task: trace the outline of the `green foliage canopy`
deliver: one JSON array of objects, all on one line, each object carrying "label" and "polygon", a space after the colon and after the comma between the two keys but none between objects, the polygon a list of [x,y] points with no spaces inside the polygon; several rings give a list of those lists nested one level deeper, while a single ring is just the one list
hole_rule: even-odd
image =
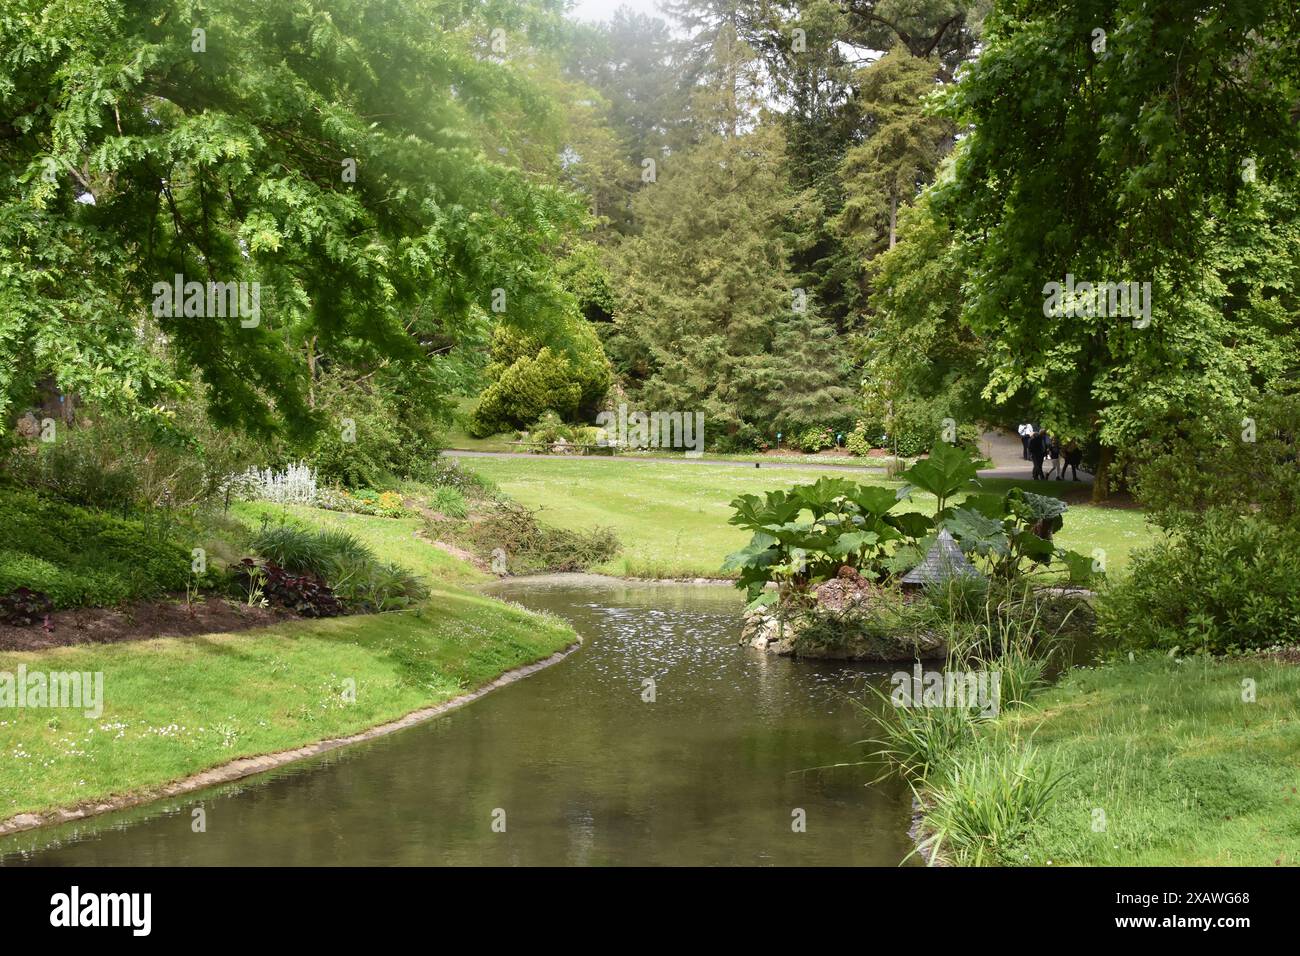
[{"label": "green foliage canopy", "polygon": [[[1098,432],[1106,447],[1130,441],[1150,418],[1185,406],[1199,393],[1213,394],[1229,405],[1277,374],[1296,346],[1293,210],[1300,131],[1293,119],[1300,96],[1300,40],[1293,4],[1280,0],[1235,3],[1132,0],[1094,0],[1085,3],[1007,0],[984,22],[986,47],[950,91],[952,115],[971,132],[958,157],[954,183],[936,190],[935,207],[972,251],[963,291],[963,321],[986,343],[990,373],[983,397],[996,405],[1034,403],[1036,419],[1061,432]],[[1044,314],[1048,282],[1064,282],[1068,273],[1088,282],[1150,282],[1148,324],[1090,309],[1082,314]],[[1259,268],[1263,249],[1282,240],[1291,264],[1278,275]]]},{"label": "green foliage canopy", "polygon": [[[336,0],[327,9],[309,0],[146,0],[88,0],[74,4],[13,0],[0,13],[0,371],[0,414],[29,397],[34,383],[51,374],[63,390],[104,405],[147,409],[181,390],[191,369],[200,374],[214,418],[263,431],[311,425],[307,368],[285,344],[294,340],[417,365],[426,358],[435,329],[455,328],[488,307],[493,289],[505,290],[507,321],[542,324],[568,306],[554,278],[552,248],[582,214],[571,194],[527,175],[512,160],[530,134],[517,112],[545,117],[549,106],[493,47],[493,28],[520,46],[556,31],[560,5],[552,0]],[[255,328],[231,319],[151,316],[152,286],[177,274],[196,282],[260,282],[262,317]]]}]

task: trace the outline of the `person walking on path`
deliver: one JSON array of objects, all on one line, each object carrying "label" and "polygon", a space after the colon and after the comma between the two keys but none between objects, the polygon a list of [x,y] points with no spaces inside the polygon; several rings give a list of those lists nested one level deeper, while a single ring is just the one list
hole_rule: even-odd
[{"label": "person walking on path", "polygon": [[1033,463],[1032,480],[1045,480],[1043,470],[1043,460],[1046,455],[1049,438],[1046,431],[1038,430],[1032,435],[1028,443],[1028,449]]},{"label": "person walking on path", "polygon": [[1030,422],[1018,425],[1017,432],[1022,441],[1023,455],[1024,460],[1030,460],[1029,443],[1034,431],[1033,425]]},{"label": "person walking on path", "polygon": [[1061,459],[1061,447],[1059,439],[1054,435],[1049,435],[1047,447],[1047,457],[1048,465],[1045,478],[1050,479],[1054,476],[1058,480],[1064,480],[1064,469]]},{"label": "person walking on path", "polygon": [[1082,461],[1082,448],[1076,440],[1072,439],[1064,445],[1064,463],[1061,469],[1061,476],[1064,477],[1064,472],[1066,468],[1071,468],[1073,477],[1072,480],[1078,481],[1078,474],[1077,470]]}]

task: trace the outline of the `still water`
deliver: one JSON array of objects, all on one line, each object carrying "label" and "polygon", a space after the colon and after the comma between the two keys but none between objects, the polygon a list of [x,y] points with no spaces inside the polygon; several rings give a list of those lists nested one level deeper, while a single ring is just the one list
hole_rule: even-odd
[{"label": "still water", "polygon": [[[424,724],[227,786],[0,841],[0,861],[8,865],[658,865],[896,865],[908,854],[909,793],[896,781],[870,785],[880,767],[858,763],[871,728],[853,702],[865,700],[864,682],[886,680],[886,669],[832,662],[794,662],[737,646],[741,597],[729,587],[634,583],[590,577],[557,576],[506,581],[491,588],[497,596],[568,618],[583,637],[585,646],[560,663]],[[192,808],[206,810],[207,832],[191,832]]]}]

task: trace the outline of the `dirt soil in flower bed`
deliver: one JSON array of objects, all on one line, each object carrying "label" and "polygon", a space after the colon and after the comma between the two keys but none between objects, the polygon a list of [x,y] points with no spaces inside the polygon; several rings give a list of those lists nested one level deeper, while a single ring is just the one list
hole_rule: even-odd
[{"label": "dirt soil in flower bed", "polygon": [[181,636],[239,631],[270,625],[297,616],[285,609],[252,607],[210,595],[204,600],[187,607],[183,599],[137,603],[118,608],[79,608],[56,611],[45,617],[44,621],[26,626],[0,625],[0,651],[28,651],[90,643],[113,643],[169,636]]}]

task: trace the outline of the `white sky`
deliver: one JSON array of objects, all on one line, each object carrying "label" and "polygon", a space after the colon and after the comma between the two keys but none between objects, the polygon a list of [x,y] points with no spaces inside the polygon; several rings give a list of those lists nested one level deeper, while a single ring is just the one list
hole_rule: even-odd
[{"label": "white sky", "polygon": [[570,16],[576,19],[588,21],[603,21],[611,18],[615,10],[622,6],[626,6],[639,13],[653,15],[658,14],[658,0],[575,0]]}]

